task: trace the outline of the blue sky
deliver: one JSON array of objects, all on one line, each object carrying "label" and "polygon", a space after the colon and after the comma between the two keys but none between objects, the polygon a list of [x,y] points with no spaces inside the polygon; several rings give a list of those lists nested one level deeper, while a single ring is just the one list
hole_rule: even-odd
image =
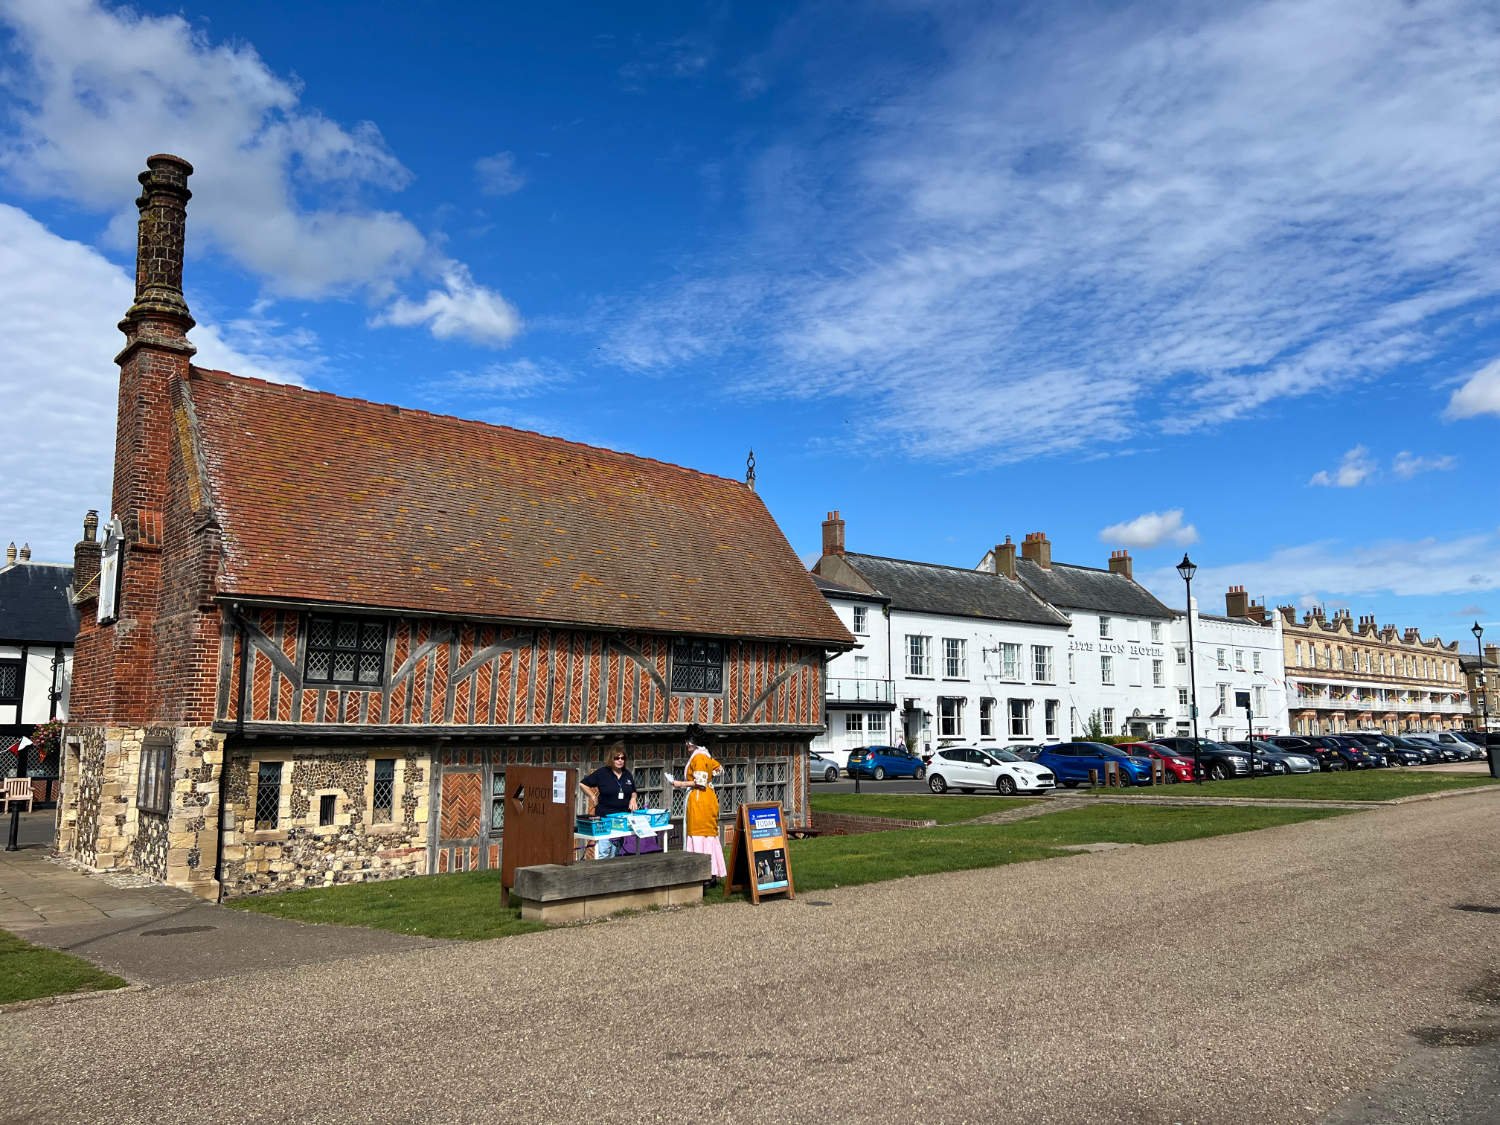
[{"label": "blue sky", "polygon": [[1045,530],[1058,560],[1104,567],[1111,548],[1130,547],[1138,575],[1173,605],[1183,592],[1171,566],[1190,550],[1204,609],[1218,609],[1230,583],[1274,604],[1342,606],[1471,647],[1474,618],[1500,634],[1500,514],[1494,482],[1500,419],[1500,208],[1500,8],[1464,0],[1141,4],[789,3],[700,4],[138,4],[129,8],[72,0],[0,0],[0,324],[7,342],[0,540],[31,541],[36,558],[68,560],[85,508],[108,509],[119,318],[130,302],[136,175],[150,152],[173,151],[194,163],[186,285],[201,365],[509,424],[739,477],[753,446],[760,491],[796,549],[811,562],[825,511],[841,510],[852,550],[968,566],[1004,537]]}]

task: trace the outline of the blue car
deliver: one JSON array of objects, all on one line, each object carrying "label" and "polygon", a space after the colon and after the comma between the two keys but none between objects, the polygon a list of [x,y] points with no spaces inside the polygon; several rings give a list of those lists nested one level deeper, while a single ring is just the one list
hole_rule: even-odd
[{"label": "blue car", "polygon": [[908,750],[886,746],[870,746],[852,751],[849,756],[847,770],[850,777],[869,777],[875,780],[883,780],[888,777],[909,777],[921,780],[927,772],[923,760]]},{"label": "blue car", "polygon": [[1122,779],[1133,785],[1149,785],[1151,781],[1151,764],[1149,759],[1137,758],[1113,746],[1092,742],[1070,742],[1046,745],[1037,756],[1035,762],[1050,769],[1055,775],[1059,783],[1068,788],[1075,788],[1081,783],[1090,781],[1091,770],[1102,780],[1105,774],[1106,762],[1112,762],[1118,767]]}]

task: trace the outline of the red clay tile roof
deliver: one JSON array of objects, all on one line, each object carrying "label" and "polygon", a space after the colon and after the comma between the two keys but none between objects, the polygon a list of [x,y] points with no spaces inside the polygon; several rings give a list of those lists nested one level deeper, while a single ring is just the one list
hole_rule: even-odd
[{"label": "red clay tile roof", "polygon": [[338,603],[483,618],[557,622],[570,625],[807,641],[842,648],[853,644],[758,496],[743,483],[660,462],[527,432],[194,368],[188,387],[225,548],[221,595]]}]

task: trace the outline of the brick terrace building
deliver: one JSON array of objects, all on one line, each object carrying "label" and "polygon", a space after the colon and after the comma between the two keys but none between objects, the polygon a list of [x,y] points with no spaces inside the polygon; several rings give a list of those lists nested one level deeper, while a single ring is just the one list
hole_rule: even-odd
[{"label": "brick terrace building", "polygon": [[82,617],[59,846],[93,867],[135,870],[214,898],[285,887],[497,866],[503,830],[502,780],[508,764],[598,765],[605,739],[625,737],[646,801],[664,804],[663,770],[681,764],[684,725],[703,723],[728,769],[719,790],[726,819],[746,800],[782,800],[793,823],[806,820],[805,747],[822,726],[824,655],[853,645],[751,486],[684,468],[501,427],[277,385],[195,367],[181,280],[189,164],[173,156],[152,156],[143,175],[136,298],[124,321],[111,532],[103,546],[87,533],[74,555]]},{"label": "brick terrace building", "polygon": [[1360,618],[1357,628],[1348,610],[1338,610],[1330,622],[1320,607],[1309,611],[1299,623],[1293,606],[1283,606],[1278,608],[1282,619],[1289,719],[1293,734],[1320,734],[1359,730],[1399,731],[1452,729],[1465,727],[1470,709],[1468,687],[1460,666],[1458,643],[1432,638],[1423,641],[1417,628],[1399,632],[1394,625],[1377,626],[1373,615]]}]

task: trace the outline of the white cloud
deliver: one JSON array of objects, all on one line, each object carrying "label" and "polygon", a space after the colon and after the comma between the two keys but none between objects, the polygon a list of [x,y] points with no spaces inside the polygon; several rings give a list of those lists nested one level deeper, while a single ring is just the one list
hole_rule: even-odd
[{"label": "white cloud", "polygon": [[516,168],[514,155],[506,150],[475,161],[475,169],[481,191],[487,195],[502,196],[513,194],[521,189],[526,183],[526,177]]},{"label": "white cloud", "polygon": [[[1178,432],[1246,415],[1272,401],[1345,388],[1427,355],[1452,320],[1500,295],[1500,269],[1489,250],[1500,235],[1489,187],[1500,173],[1500,10],[1480,0],[1265,0],[1250,3],[1036,8],[1024,22],[993,6],[945,5],[923,13],[942,34],[942,66],[893,78],[886,58],[803,76],[828,115],[764,153],[747,186],[753,222],[718,265],[744,299],[725,311],[711,270],[695,264],[676,292],[655,296],[611,328],[608,351],[634,366],[670,367],[733,348],[748,357],[747,385],[777,396],[846,395],[866,401],[912,451],[1002,460],[1072,451],[1148,427]],[[1031,414],[1051,373],[1064,371],[1071,387],[1107,389],[1108,398],[1088,401],[1088,425],[1063,408]],[[1455,411],[1500,405],[1500,375],[1455,397]],[[993,425],[1007,402],[1026,426]]]},{"label": "white cloud", "polygon": [[1348,488],[1356,487],[1364,483],[1372,477],[1376,471],[1376,465],[1365,446],[1361,445],[1351,449],[1345,454],[1337,468],[1333,471],[1321,470],[1314,474],[1308,482],[1310,486],[1318,486]]},{"label": "white cloud", "polygon": [[135,216],[128,189],[148,153],[172,151],[193,162],[190,252],[209,245],[258,275],[272,294],[304,298],[366,290],[380,293],[422,271],[442,269],[442,260],[412,221],[365,198],[404,187],[412,179],[371,122],[342,126],[301,104],[298,86],[272,72],[249,44],[216,45],[178,16],[150,17],[84,0],[3,0],[0,20],[13,34],[17,64],[5,81],[10,127],[0,141],[0,167],[17,190],[116,212],[110,231],[119,247],[134,245]]},{"label": "white cloud", "polygon": [[1392,472],[1401,479],[1408,479],[1423,472],[1451,470],[1456,467],[1457,461],[1453,455],[1445,455],[1427,458],[1415,455],[1408,451],[1400,451],[1392,462]]},{"label": "white cloud", "polygon": [[1466,380],[1451,396],[1444,415],[1447,419],[1462,419],[1487,414],[1500,415],[1500,359],[1496,359],[1483,367]]},{"label": "white cloud", "polygon": [[[0,366],[0,400],[7,404],[0,439],[0,475],[7,483],[1,540],[31,541],[37,561],[70,562],[85,508],[95,507],[106,515],[110,501],[119,368],[112,362],[124,340],[114,326],[131,303],[134,279],[89,247],[55,236],[22,211],[0,203],[0,338],[7,340],[7,362]],[[244,351],[228,340],[254,343],[255,326],[248,322],[226,332],[203,322],[193,331],[197,365],[278,381],[299,381],[303,372],[275,353]]]},{"label": "white cloud", "polygon": [[466,268],[451,261],[444,272],[442,289],[431,290],[420,302],[399,297],[371,323],[403,326],[426,325],[433,336],[442,339],[458,338],[481,344],[502,345],[509,342],[521,329],[521,320],[515,309],[499,294],[475,283]]},{"label": "white cloud", "polygon": [[[1345,541],[1325,540],[1279,549],[1264,558],[1201,566],[1194,583],[1205,590],[1223,589],[1238,584],[1265,597],[1267,605],[1283,602],[1306,606],[1346,603],[1379,595],[1422,596],[1474,595],[1500,588],[1500,531],[1442,540],[1436,538]],[[1142,579],[1154,591],[1180,597],[1181,582],[1174,569],[1163,568]]]},{"label": "white cloud", "polygon": [[1180,508],[1167,511],[1146,513],[1131,520],[1106,527],[1098,534],[1101,541],[1129,548],[1148,549],[1169,542],[1185,547],[1199,540],[1198,532],[1193,524],[1183,525],[1183,512]]}]

